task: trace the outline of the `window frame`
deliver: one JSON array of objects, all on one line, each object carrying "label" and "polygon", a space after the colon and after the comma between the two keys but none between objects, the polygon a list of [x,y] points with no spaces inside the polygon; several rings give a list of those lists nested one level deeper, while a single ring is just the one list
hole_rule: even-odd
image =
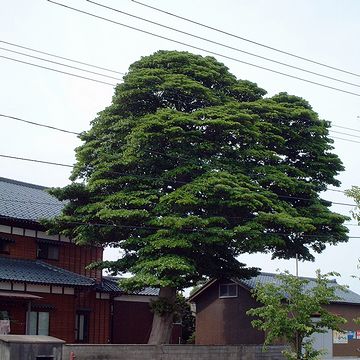
[{"label": "window frame", "polygon": [[[49,336],[50,332],[50,312],[48,311],[37,311],[32,310],[30,311],[30,315],[28,318],[30,322],[29,327],[28,325],[29,331],[29,335],[40,335]],[[40,326],[40,314],[47,314],[47,334],[39,334]],[[31,322],[33,318],[32,318],[31,314],[35,314],[35,326],[33,327]],[[31,332],[32,328],[35,328],[35,334]]]},{"label": "window frame", "polygon": [[[89,341],[89,331],[90,315],[89,311],[87,311],[77,310],[75,316],[75,342],[78,343],[88,343]],[[81,328],[80,324],[81,322],[81,318],[83,319],[82,332],[82,337],[80,340]]]},{"label": "window frame", "polygon": [[[58,261],[60,257],[60,248],[59,244],[55,244],[44,242],[38,241],[37,244],[37,250],[36,255],[37,253],[37,259],[51,260]],[[58,249],[57,250],[57,256],[55,257],[49,257],[49,249],[50,247]],[[42,253],[46,253],[44,255],[40,254]],[[39,248],[43,247],[42,248],[42,249]]]},{"label": "window frame", "polygon": [[[230,283],[219,283],[219,298],[234,298],[238,297],[238,284],[237,284],[233,282],[228,282]],[[227,294],[229,294],[229,286],[235,286],[236,292],[235,290],[235,295],[221,295],[221,287],[223,286],[227,286]]]}]

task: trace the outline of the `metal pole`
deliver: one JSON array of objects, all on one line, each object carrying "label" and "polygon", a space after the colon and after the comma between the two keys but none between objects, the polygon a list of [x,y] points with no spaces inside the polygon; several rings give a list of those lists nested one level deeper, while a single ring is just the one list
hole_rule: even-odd
[{"label": "metal pole", "polygon": [[296,252],[296,277],[300,276],[299,275],[298,266],[299,258],[298,260],[298,255]]}]

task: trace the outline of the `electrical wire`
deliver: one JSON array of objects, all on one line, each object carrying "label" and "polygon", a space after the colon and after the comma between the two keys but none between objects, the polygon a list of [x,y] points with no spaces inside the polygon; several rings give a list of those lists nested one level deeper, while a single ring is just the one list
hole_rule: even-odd
[{"label": "electrical wire", "polygon": [[71,165],[60,163],[53,162],[41,160],[35,159],[26,158],[22,157],[11,156],[11,155],[0,154],[0,157],[5,158],[9,158],[9,159],[25,161],[39,163],[50,165],[60,166],[65,167],[73,168],[73,166]]},{"label": "electrical wire", "polygon": [[330,125],[333,127],[339,128],[343,129],[350,130],[357,132],[360,132],[360,130],[352,128],[342,126],[336,125]]},{"label": "electrical wire", "polygon": [[[41,205],[58,206],[56,207],[63,206],[65,205],[63,204],[59,204],[47,202],[41,202],[29,200],[6,199],[5,199],[0,197],[0,201],[14,203],[34,204]],[[289,196],[276,195],[280,198],[293,199],[298,199],[308,201],[312,200],[311,199],[301,198]],[[333,204],[338,205],[349,206],[353,207],[358,205],[355,204],[341,203],[337,202],[333,202],[329,200],[324,200],[330,202]],[[247,218],[236,216],[224,216],[225,218],[234,219],[249,219],[251,218]],[[216,216],[218,215],[214,215],[212,216]]]},{"label": "electrical wire", "polygon": [[12,116],[3,114],[0,114],[0,117],[3,117],[11,119],[17,121],[29,124],[36,126],[42,127],[61,132],[77,135],[81,135],[79,134],[81,133],[72,131],[59,128],[45,124],[43,124],[27,120],[22,119],[17,117]]},{"label": "electrical wire", "polygon": [[35,64],[23,61],[9,57],[8,57],[1,55],[0,54],[0,58],[6,59],[9,60],[28,65],[44,69],[71,76],[87,80],[103,84],[108,85],[114,87],[117,85],[115,84],[114,84],[98,80],[71,73],[66,72],[51,68]]},{"label": "electrical wire", "polygon": [[[33,125],[59,131],[76,135],[80,135],[82,133],[68,130],[62,129],[48,125],[22,119],[13,116],[2,114],[0,114],[0,117],[4,117],[19,121]],[[336,133],[350,136],[358,138],[360,138],[360,136],[350,134],[341,132],[338,132],[330,129],[329,131],[332,132]],[[338,139],[342,140],[356,143],[360,143],[360,142],[349,139],[335,137],[333,136],[329,136],[334,139]],[[169,155],[164,153],[153,150],[151,152],[156,153],[169,156]],[[178,158],[181,159],[181,157]]]},{"label": "electrical wire", "polygon": [[52,0],[46,0],[51,3],[68,9],[77,12],[109,22],[121,26],[155,37],[162,39],[181,45],[198,50],[230,60],[274,73],[287,77],[309,83],[340,92],[360,97],[360,94],[349,91],[313,81],[289,74],[285,73],[272,69],[266,67],[243,61],[239,59],[206,49],[180,41],[148,31],[132,26],[125,24],[100,16],[75,8],[71,7],[67,5],[56,2]]},{"label": "electrical wire", "polygon": [[358,77],[360,77],[360,74],[349,71],[317,61],[312,59],[297,55],[293,53],[286,51],[264,44],[254,41],[244,37],[239,36],[235,34],[207,25],[176,14],[161,9],[141,2],[136,0],[131,0],[131,1],[140,5],[154,10],[171,16],[197,25],[220,33],[225,35],[245,41],[256,45],[262,47],[269,49],[276,52],[280,53],[311,63],[334,70],[351,75]]},{"label": "electrical wire", "polygon": [[213,44],[232,50],[242,53],[271,62],[307,73],[321,77],[338,82],[356,87],[360,87],[360,85],[350,82],[329,76],[286,63],[279,61],[253,53],[237,48],[206,38],[172,27],[132,14],[100,3],[90,0],[85,0],[90,3],[106,9],[114,11],[133,18],[159,26],[168,30],[170,30],[204,41]]},{"label": "electrical wire", "polygon": [[6,51],[24,56],[43,61],[69,68],[97,75],[120,81],[122,80],[116,77],[89,70],[84,69],[70,65],[50,60],[36,56],[13,50],[1,47],[0,46],[0,50]]},{"label": "electrical wire", "polygon": [[357,138],[360,138],[360,137],[359,135],[355,135],[347,133],[337,131],[329,129],[331,130],[328,131],[338,134],[345,135]]},{"label": "electrical wire", "polygon": [[[81,133],[58,128],[48,125],[35,122],[26,120],[16,117],[8,115],[2,114],[0,114],[0,117],[4,117],[18,121],[41,127],[48,128],[52,130],[68,133],[76,135],[80,135]],[[164,155],[170,157],[175,157],[166,153],[161,152],[153,150],[150,151],[152,152],[160,155]],[[327,191],[330,191],[344,193],[346,192],[342,190],[329,188]],[[175,156],[179,159],[189,160],[189,158]],[[184,183],[186,182],[181,182]]]},{"label": "electrical wire", "polygon": [[[147,175],[143,175],[123,173],[115,171],[110,170],[109,173],[126,177],[141,178],[151,180],[160,180],[166,182],[183,184],[187,184],[190,182],[168,179],[164,179],[164,178]],[[73,168],[73,166],[68,164],[59,163],[41,160],[28,158],[11,156],[11,155],[0,154],[0,157],[12,159],[17,160],[26,161],[44,164],[58,166]],[[296,200],[307,201],[313,201],[313,199],[310,199],[298,197],[284,195],[280,195],[276,194],[277,197],[280,198]],[[355,204],[343,203],[331,201],[332,200],[323,199],[321,200],[329,202],[335,205],[349,206],[353,207],[358,205]]]},{"label": "electrical wire", "polygon": [[356,143],[360,144],[360,141],[353,140],[349,139],[342,138],[340,137],[332,136],[332,139],[336,139],[350,142],[355,143]]},{"label": "electrical wire", "polygon": [[57,58],[68,61],[95,68],[99,69],[118,74],[123,75],[125,75],[125,73],[113,70],[108,68],[102,67],[85,62],[80,61],[61,56],[43,51],[32,48],[25,46],[2,40],[0,40],[0,43],[2,43],[16,47],[28,50],[39,53]]},{"label": "electrical wire", "polygon": [[[157,231],[158,230],[174,230],[174,227],[166,227],[160,226],[162,227],[139,226],[133,225],[135,226],[127,225],[113,224],[90,222],[67,221],[61,220],[56,220],[61,223],[72,225],[81,225],[103,227],[126,228],[130,229],[145,230]],[[208,229],[198,229],[182,228],[181,231],[185,231],[193,233],[206,233],[214,235],[219,233],[215,230],[211,231]],[[265,232],[260,235],[269,236],[277,235],[286,236],[290,236],[295,234],[293,233],[266,232]],[[299,236],[306,238],[329,238],[329,235],[303,234]],[[0,216],[0,219],[10,220],[8,216]],[[23,219],[25,220],[37,222],[39,221],[39,219],[32,219]],[[346,236],[350,239],[355,238],[360,238],[360,236]]]}]

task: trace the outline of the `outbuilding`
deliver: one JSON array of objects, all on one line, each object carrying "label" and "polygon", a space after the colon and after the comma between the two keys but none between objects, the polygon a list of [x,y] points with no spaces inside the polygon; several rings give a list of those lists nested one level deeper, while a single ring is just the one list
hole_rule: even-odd
[{"label": "outbuilding", "polygon": [[[263,332],[253,328],[251,324],[252,318],[245,313],[250,309],[261,305],[252,297],[251,292],[257,284],[274,283],[278,281],[276,274],[262,272],[257,276],[250,279],[211,279],[199,289],[188,300],[195,304],[196,318],[196,345],[224,345],[247,344],[263,344],[265,337]],[[315,336],[314,340],[316,348],[324,348],[327,352],[327,356],[358,356],[360,345],[360,325],[355,324],[354,319],[360,317],[360,295],[349,290],[345,291],[337,290],[337,295],[340,299],[327,305],[328,310],[342,316],[347,319],[347,323],[343,325],[344,333],[339,333],[335,331],[331,331]],[[315,279],[307,278],[310,287]],[[337,285],[334,279],[330,284]]]}]

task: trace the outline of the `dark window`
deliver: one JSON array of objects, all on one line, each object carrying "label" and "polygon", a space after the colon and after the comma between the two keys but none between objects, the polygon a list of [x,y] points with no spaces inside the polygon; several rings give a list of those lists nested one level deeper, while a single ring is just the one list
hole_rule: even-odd
[{"label": "dark window", "polygon": [[9,320],[9,315],[7,310],[0,310],[0,320]]},{"label": "dark window", "polygon": [[1,240],[0,238],[0,254],[10,254],[10,242],[9,242],[5,240]]},{"label": "dark window", "polygon": [[88,342],[88,338],[89,318],[89,313],[87,312],[80,312],[80,311],[76,313],[75,324],[75,340],[78,342],[82,343],[86,343]]},{"label": "dark window", "polygon": [[220,284],[219,287],[219,296],[220,298],[231,297],[236,297],[238,296],[237,291],[237,284],[233,283],[228,283],[226,284]]},{"label": "dark window", "polygon": [[37,245],[37,258],[43,259],[58,260],[59,258],[59,247],[60,246],[47,243],[38,242]]},{"label": "dark window", "polygon": [[29,335],[49,335],[49,312],[43,312],[31,311],[30,314],[30,318]]}]

